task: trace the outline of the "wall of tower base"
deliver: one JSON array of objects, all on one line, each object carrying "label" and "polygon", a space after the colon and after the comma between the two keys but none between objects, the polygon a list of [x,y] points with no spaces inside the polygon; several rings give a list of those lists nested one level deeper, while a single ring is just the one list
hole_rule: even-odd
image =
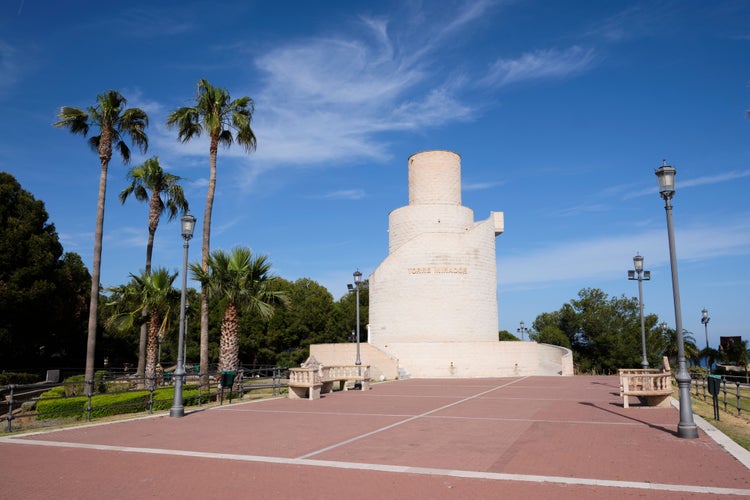
[{"label": "wall of tower base", "polygon": [[[491,377],[533,376],[573,376],[572,352],[568,349],[552,345],[513,341],[509,342],[439,342],[393,343],[380,347],[365,343],[360,344],[360,358],[363,365],[370,365],[373,378],[378,379],[382,374],[385,379],[405,378],[468,378]],[[323,365],[352,364],[356,358],[356,343],[340,344],[315,344],[310,347],[310,353]]]}]

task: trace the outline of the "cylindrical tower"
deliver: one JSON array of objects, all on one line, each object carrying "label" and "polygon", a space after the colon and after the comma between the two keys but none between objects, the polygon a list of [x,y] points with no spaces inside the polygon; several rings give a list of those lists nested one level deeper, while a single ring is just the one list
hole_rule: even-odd
[{"label": "cylindrical tower", "polygon": [[432,204],[440,204],[461,205],[461,173],[460,156],[454,152],[438,150],[436,151],[427,151],[414,154],[408,158],[409,192],[409,205]]},{"label": "cylindrical tower", "polygon": [[389,217],[389,255],[370,277],[370,342],[383,347],[399,342],[442,342],[497,341],[497,306],[495,241],[496,227],[494,218],[475,223],[472,210],[461,205],[460,156],[448,151],[426,151],[411,156],[408,161],[409,205],[394,210]]}]

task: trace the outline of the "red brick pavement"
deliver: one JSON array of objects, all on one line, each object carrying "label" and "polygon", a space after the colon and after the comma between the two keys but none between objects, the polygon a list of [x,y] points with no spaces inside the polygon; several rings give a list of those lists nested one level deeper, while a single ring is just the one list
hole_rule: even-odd
[{"label": "red brick pavement", "polygon": [[725,496],[750,496],[750,470],[701,429],[698,439],[680,439],[675,435],[679,416],[676,408],[623,408],[616,377],[530,377],[498,379],[407,380],[373,385],[370,391],[335,392],[315,401],[279,399],[229,405],[190,413],[181,419],[160,416],[0,438],[0,498],[161,498],[174,495],[184,498],[346,498],[578,498],[693,498]]}]

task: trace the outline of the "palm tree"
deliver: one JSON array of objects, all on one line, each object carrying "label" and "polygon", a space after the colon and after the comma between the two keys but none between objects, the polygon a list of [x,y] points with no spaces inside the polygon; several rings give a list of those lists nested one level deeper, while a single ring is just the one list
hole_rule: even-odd
[{"label": "palm tree", "polygon": [[257,314],[264,319],[268,319],[274,314],[274,305],[285,305],[288,301],[286,293],[277,289],[278,278],[270,274],[271,265],[266,256],[253,256],[250,249],[246,247],[235,247],[229,255],[221,250],[213,251],[208,258],[208,271],[204,271],[203,267],[196,264],[190,265],[194,279],[198,280],[211,298],[219,299],[225,306],[221,327],[219,370],[236,371],[239,366],[239,318],[241,313]]},{"label": "palm tree", "polygon": [[[146,250],[145,272],[150,273],[151,267],[154,237],[161,217],[166,211],[169,222],[179,214],[185,214],[188,210],[188,203],[185,198],[182,186],[179,183],[181,177],[165,172],[160,165],[157,156],[147,160],[141,165],[131,168],[126,175],[130,183],[119,195],[120,202],[124,204],[127,198],[132,194],[139,201],[149,201],[148,223],[148,240]],[[141,326],[140,335],[137,376],[144,376],[145,356],[147,337],[147,327],[145,323]],[[143,314],[147,315],[147,310],[143,309]]]},{"label": "palm tree", "polygon": [[[661,345],[658,350],[663,356],[667,356],[672,367],[676,367],[678,354],[677,337],[676,329],[666,328],[661,329]],[[683,329],[683,340],[685,359],[695,364],[700,358],[699,351],[695,343],[694,337],[692,333]]]},{"label": "palm tree", "polygon": [[90,302],[88,323],[85,376],[86,383],[92,383],[94,377],[95,351],[102,248],[104,214],[108,165],[112,157],[114,147],[119,153],[125,165],[130,162],[130,151],[123,138],[129,137],[133,146],[138,146],[141,152],[145,153],[148,147],[148,141],[145,129],[148,124],[148,118],[145,112],[138,108],[124,109],[127,101],[117,90],[110,90],[97,96],[97,103],[86,110],[70,107],[62,107],[57,116],[61,119],[53,126],[67,128],[72,134],[80,134],[86,137],[91,127],[98,129],[99,134],[88,138],[89,145],[99,156],[101,169],[100,174],[93,256]]},{"label": "palm tree", "polygon": [[135,308],[115,315],[109,320],[116,326],[121,329],[132,327],[136,322],[144,320],[143,311],[147,311],[146,319],[148,326],[144,374],[147,380],[154,380],[156,370],[157,356],[159,341],[169,329],[169,320],[171,309],[177,302],[179,298],[179,293],[173,286],[177,273],[171,274],[164,268],[158,268],[150,272],[142,271],[141,276],[131,275],[131,282],[126,285],[110,289],[114,294],[113,304],[124,306],[135,303]]},{"label": "palm tree", "polygon": [[728,361],[744,368],[745,374],[746,382],[750,382],[750,375],[748,372],[748,359],[749,355],[748,342],[747,340],[742,340],[738,342],[736,341],[730,343],[725,352],[727,361]]},{"label": "palm tree", "polygon": [[[213,86],[206,79],[199,79],[197,86],[196,105],[192,107],[182,107],[172,112],[167,118],[167,127],[178,127],[178,139],[184,143],[204,132],[209,135],[209,180],[203,222],[201,266],[204,272],[208,272],[208,261],[210,250],[211,217],[215,191],[217,154],[219,144],[229,147],[235,141],[248,152],[256,149],[256,138],[250,125],[254,109],[254,102],[247,96],[231,101],[227,90]],[[206,375],[208,369],[208,301],[206,291],[202,286],[201,295],[200,353],[200,371]]]},{"label": "palm tree", "polygon": [[716,349],[709,347],[705,347],[707,348],[702,349],[698,354],[699,359],[705,359],[706,363],[707,373],[712,373],[712,367],[715,362],[719,362],[724,360],[725,356],[723,352]]}]

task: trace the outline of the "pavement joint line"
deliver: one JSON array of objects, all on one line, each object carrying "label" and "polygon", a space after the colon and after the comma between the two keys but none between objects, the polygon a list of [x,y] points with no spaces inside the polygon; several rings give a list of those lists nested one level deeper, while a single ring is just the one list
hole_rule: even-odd
[{"label": "pavement joint line", "polygon": [[[549,419],[514,418],[504,417],[479,417],[447,415],[427,415],[423,418],[433,419],[469,420],[511,422],[548,423],[564,424],[587,425],[642,426],[642,424],[631,422],[597,421],[593,420],[571,420]],[[399,414],[380,414],[353,412],[349,413],[339,412],[290,411],[282,410],[249,410],[250,412],[259,413],[288,414],[301,414],[316,415],[339,416],[349,417],[353,416],[372,417],[386,417],[391,418],[395,417],[406,418],[412,418],[419,415]]]},{"label": "pavement joint line", "polygon": [[227,460],[285,465],[307,466],[420,475],[521,482],[541,484],[561,484],[573,486],[586,486],[686,493],[696,493],[718,495],[734,495],[750,497],[750,489],[731,488],[695,485],[688,485],[571,477],[488,472],[381,464],[308,459],[193,451],[77,443],[16,439],[12,441],[5,437],[1,437],[0,442],[10,442],[18,444],[70,448],[158,455],[176,456],[220,460]]},{"label": "pavement joint line", "polygon": [[475,399],[489,393],[525,379],[524,378],[514,380],[505,384],[499,385],[471,396],[462,399],[406,419],[360,435],[303,455],[297,458],[305,459],[331,450],[379,433],[432,414],[439,411],[458,405],[470,400]]}]

